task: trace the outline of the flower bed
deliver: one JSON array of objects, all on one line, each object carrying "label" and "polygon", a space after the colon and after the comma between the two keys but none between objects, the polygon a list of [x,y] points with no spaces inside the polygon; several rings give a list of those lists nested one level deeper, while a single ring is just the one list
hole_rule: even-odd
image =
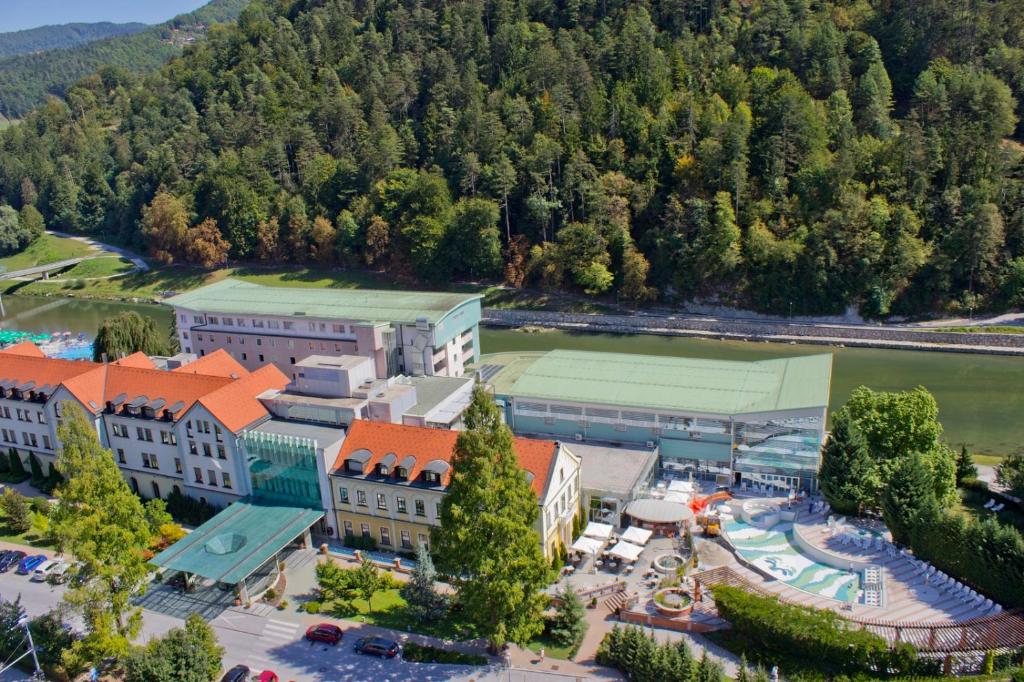
[{"label": "flower bed", "polygon": [[670,587],[658,590],[655,594],[653,598],[655,609],[663,615],[671,617],[676,617],[689,614],[693,608],[693,601],[689,594],[682,589],[677,587]]}]

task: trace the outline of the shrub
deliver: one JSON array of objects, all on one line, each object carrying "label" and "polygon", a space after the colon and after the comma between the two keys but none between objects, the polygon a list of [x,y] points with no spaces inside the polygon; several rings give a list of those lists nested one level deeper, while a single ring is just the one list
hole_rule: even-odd
[{"label": "shrub", "polygon": [[716,606],[721,617],[730,622],[734,631],[761,649],[817,661],[835,670],[849,674],[867,674],[881,677],[917,675],[936,671],[934,662],[919,660],[913,647],[905,644],[890,650],[886,639],[867,631],[854,628],[835,612],[781,603],[777,598],[752,594],[736,587],[718,586],[713,589]]},{"label": "shrub", "polygon": [[579,597],[570,585],[559,595],[560,599],[556,609],[556,615],[548,621],[546,628],[551,639],[560,646],[570,648],[570,658],[574,655],[582,641],[587,629],[584,607]]},{"label": "shrub", "polygon": [[303,606],[303,610],[307,613],[312,615],[320,613],[321,607],[321,603],[318,601],[308,601]]},{"label": "shrub", "polygon": [[30,508],[24,496],[10,488],[6,488],[0,496],[0,509],[6,518],[6,524],[11,531],[17,534],[24,533],[30,530],[32,521],[31,520]]},{"label": "shrub", "polygon": [[486,665],[488,661],[485,656],[442,649],[417,644],[413,642],[409,642],[404,645],[402,653],[403,660],[411,662],[469,665]]},{"label": "shrub", "polygon": [[598,663],[619,670],[630,680],[699,680],[703,682],[721,682],[724,678],[721,668],[705,656],[697,667],[685,641],[659,643],[651,636],[645,635],[641,628],[634,626],[620,627],[616,624],[599,645],[596,658]]},{"label": "shrub", "polygon": [[268,602],[273,601],[277,597],[277,593],[273,588],[269,588],[264,594],[263,599]]},{"label": "shrub", "polygon": [[166,502],[166,511],[178,522],[196,526],[200,525],[218,513],[220,509],[214,505],[186,496],[179,492],[172,491],[168,496]]},{"label": "shrub", "polygon": [[43,474],[41,464],[37,456],[33,451],[29,455],[29,463],[31,475],[31,482],[33,486],[38,488],[45,480],[45,476]]},{"label": "shrub", "polygon": [[10,448],[8,455],[8,464],[9,472],[7,478],[8,482],[19,483],[28,479],[29,475],[25,469],[22,461],[15,448]]},{"label": "shrub", "polygon": [[35,497],[27,499],[32,511],[44,515],[49,515],[52,506],[48,499],[44,497]]},{"label": "shrub", "polygon": [[162,540],[165,545],[170,545],[185,537],[186,533],[182,527],[175,523],[161,524],[159,530],[159,534]]},{"label": "shrub", "polygon": [[289,603],[286,599],[282,599],[277,606],[277,610],[282,610],[286,609]]},{"label": "shrub", "polygon": [[346,535],[343,542],[345,547],[367,551],[376,551],[378,548],[377,544],[374,538],[360,535]]}]

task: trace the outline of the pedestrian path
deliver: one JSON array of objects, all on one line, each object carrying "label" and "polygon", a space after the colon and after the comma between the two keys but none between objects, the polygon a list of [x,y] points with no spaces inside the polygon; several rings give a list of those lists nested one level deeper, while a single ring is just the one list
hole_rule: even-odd
[{"label": "pedestrian path", "polygon": [[273,619],[266,619],[266,623],[259,638],[259,644],[253,647],[250,659],[255,669],[260,670],[273,669],[277,662],[269,657],[268,653],[292,644],[298,639],[301,626],[295,623]]}]

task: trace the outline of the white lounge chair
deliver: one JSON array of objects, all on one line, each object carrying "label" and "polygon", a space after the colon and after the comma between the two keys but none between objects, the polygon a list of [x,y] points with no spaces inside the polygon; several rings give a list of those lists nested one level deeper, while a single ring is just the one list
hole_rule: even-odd
[{"label": "white lounge chair", "polygon": [[996,501],[994,498],[990,498],[990,500],[984,505],[982,506],[986,509],[990,509],[996,505]]}]

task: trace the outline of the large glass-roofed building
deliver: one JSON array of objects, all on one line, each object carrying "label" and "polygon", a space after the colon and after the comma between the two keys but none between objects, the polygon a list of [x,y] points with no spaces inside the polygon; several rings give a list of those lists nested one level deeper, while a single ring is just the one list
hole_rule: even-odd
[{"label": "large glass-roofed building", "polygon": [[508,424],[517,432],[573,440],[645,445],[658,448],[664,465],[691,466],[703,475],[727,477],[731,484],[766,483],[785,488],[815,489],[828,404],[832,359],[831,353],[750,362],[558,350],[549,352],[492,354],[483,356],[478,366],[483,379],[491,385]]}]

